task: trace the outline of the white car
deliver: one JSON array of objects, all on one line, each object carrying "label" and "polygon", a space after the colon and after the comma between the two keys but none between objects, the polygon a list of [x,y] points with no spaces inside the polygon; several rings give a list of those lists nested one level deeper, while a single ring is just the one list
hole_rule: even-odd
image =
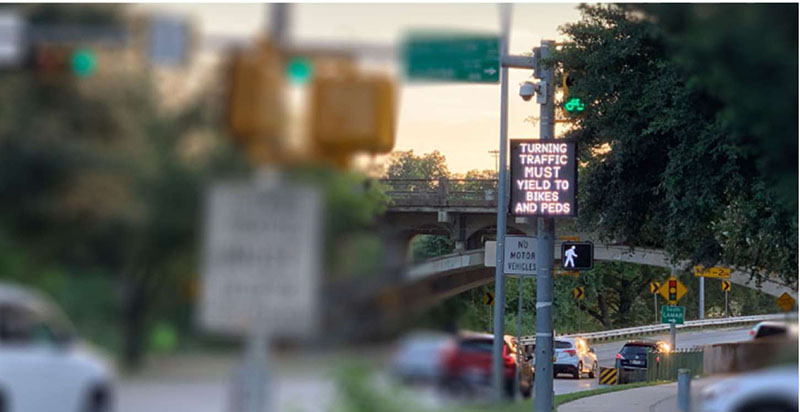
[{"label": "white car", "polygon": [[798,410],[798,369],[796,364],[762,370],[757,372],[744,374],[718,382],[707,387],[701,392],[702,412],[793,412]]},{"label": "white car", "polygon": [[593,349],[589,348],[585,340],[578,338],[557,338],[554,342],[554,348],[555,352],[553,369],[555,376],[561,373],[568,373],[572,375],[574,379],[580,379],[585,372],[591,378],[596,378],[598,369],[597,358]]},{"label": "white car", "polygon": [[438,383],[443,375],[444,369],[445,351],[455,344],[451,335],[429,332],[417,332],[405,336],[399,343],[392,357],[391,366],[393,374],[402,380],[409,383]]},{"label": "white car", "polygon": [[786,322],[768,321],[764,321],[757,323],[749,332],[750,339],[759,339],[773,337],[785,337],[787,336],[796,337],[798,333],[796,324]]},{"label": "white car", "polygon": [[0,412],[106,412],[112,410],[113,373],[109,363],[78,340],[59,309],[41,295],[29,289],[6,283],[0,283]]}]

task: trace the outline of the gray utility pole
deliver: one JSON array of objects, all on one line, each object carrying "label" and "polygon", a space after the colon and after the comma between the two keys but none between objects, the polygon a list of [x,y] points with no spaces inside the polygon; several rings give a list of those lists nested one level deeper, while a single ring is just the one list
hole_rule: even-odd
[{"label": "gray utility pole", "polygon": [[725,316],[726,318],[729,317],[728,300],[728,291],[726,291],[724,292],[725,298]]},{"label": "gray utility pole", "polygon": [[704,281],[705,277],[700,277],[699,280],[699,302],[698,317],[700,320],[704,319]]},{"label": "gray utility pole", "polygon": [[[674,322],[670,322],[670,350],[672,351],[676,350],[676,327]],[[673,265],[672,267],[671,265],[671,275],[675,277],[677,277],[678,273],[677,267]],[[663,317],[662,320],[663,322]]]},{"label": "gray utility pole", "polygon": [[658,324],[658,310],[657,299],[658,293],[655,293],[653,294],[654,298],[654,324]]},{"label": "gray utility pole", "polygon": [[[553,261],[555,224],[553,218],[538,218],[538,232],[536,261],[537,275],[536,317],[535,333],[536,343],[535,370],[536,368],[534,411],[553,411],[554,398],[553,387],[553,282]],[[540,139],[553,139],[555,119],[554,91],[555,75],[552,67],[539,67],[546,94],[546,102],[540,105]],[[541,58],[545,59],[550,57],[555,46],[554,41],[541,41]]]},{"label": "gray utility pole", "polygon": [[[497,241],[495,277],[495,293],[492,366],[494,391],[499,402],[503,399],[503,366],[502,357],[504,341],[505,290],[504,277],[504,247],[507,222],[506,188],[507,174],[507,133],[508,111],[508,67],[502,65],[500,74],[501,80],[500,113],[499,161],[498,180],[497,213]],[[499,4],[501,24],[500,51],[501,57],[508,55],[508,48],[511,17],[511,4]]]},{"label": "gray utility pole", "polygon": [[[497,232],[495,283],[495,297],[493,331],[494,336],[492,358],[492,377],[493,387],[497,400],[503,400],[503,362],[502,357],[504,341],[504,307],[505,303],[504,272],[504,251],[508,209],[507,183],[507,152],[508,142],[507,133],[508,111],[508,68],[535,69],[536,65],[535,58],[528,56],[516,56],[508,55],[508,47],[511,18],[511,4],[504,3],[499,5],[501,21],[500,54],[501,64],[500,140],[499,138],[498,163]],[[552,268],[552,236],[551,234],[550,263]],[[551,114],[552,112],[552,98],[551,100]],[[552,120],[551,122],[551,136],[552,134]]]},{"label": "gray utility pole", "polygon": [[269,25],[268,29],[269,37],[277,44],[281,46],[286,45],[288,39],[290,10],[291,4],[285,3],[275,3],[270,5],[269,12]]}]

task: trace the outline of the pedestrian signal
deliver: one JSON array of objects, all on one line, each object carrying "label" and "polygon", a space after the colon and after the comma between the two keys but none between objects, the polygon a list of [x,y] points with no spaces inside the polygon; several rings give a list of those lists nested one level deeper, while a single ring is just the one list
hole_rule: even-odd
[{"label": "pedestrian signal", "polygon": [[591,270],[593,267],[593,242],[563,242],[561,247],[562,269],[573,271]]}]

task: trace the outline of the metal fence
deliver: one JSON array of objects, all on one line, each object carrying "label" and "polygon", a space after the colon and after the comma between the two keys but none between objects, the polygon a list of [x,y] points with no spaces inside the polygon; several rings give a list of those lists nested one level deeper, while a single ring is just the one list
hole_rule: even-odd
[{"label": "metal fence", "polygon": [[646,378],[648,381],[665,380],[676,380],[677,378],[679,369],[688,369],[690,372],[690,376],[700,376],[704,374],[703,365],[703,358],[704,352],[702,348],[694,348],[690,349],[680,349],[668,353],[650,352],[648,355],[647,365],[648,365]]}]

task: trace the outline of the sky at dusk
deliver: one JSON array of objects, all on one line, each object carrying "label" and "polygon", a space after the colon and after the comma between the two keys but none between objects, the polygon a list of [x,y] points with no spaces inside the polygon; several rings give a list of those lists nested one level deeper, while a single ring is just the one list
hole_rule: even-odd
[{"label": "sky at dusk", "polygon": [[[463,172],[472,169],[494,169],[494,159],[488,152],[498,147],[500,85],[449,84],[433,85],[405,85],[401,88],[399,99],[396,150],[412,150],[423,154],[437,149],[445,155],[451,172]],[[398,44],[405,32],[412,29],[450,29],[499,34],[499,6],[495,4],[330,4],[292,4],[291,9],[290,38],[298,43],[320,41],[365,42],[390,47]],[[142,9],[183,14],[191,17],[203,36],[229,36],[252,38],[267,26],[270,6],[261,4],[145,4],[136,6]],[[559,41],[563,39],[557,28],[565,23],[577,21],[580,16],[575,4],[561,3],[530,3],[513,5],[510,51],[514,55],[529,52],[544,39]],[[509,138],[538,138],[538,127],[523,120],[529,116],[538,116],[538,106],[533,102],[523,102],[518,96],[519,84],[532,76],[530,71],[511,69],[509,80]],[[367,66],[399,74],[397,64],[384,60],[366,61]]]}]

